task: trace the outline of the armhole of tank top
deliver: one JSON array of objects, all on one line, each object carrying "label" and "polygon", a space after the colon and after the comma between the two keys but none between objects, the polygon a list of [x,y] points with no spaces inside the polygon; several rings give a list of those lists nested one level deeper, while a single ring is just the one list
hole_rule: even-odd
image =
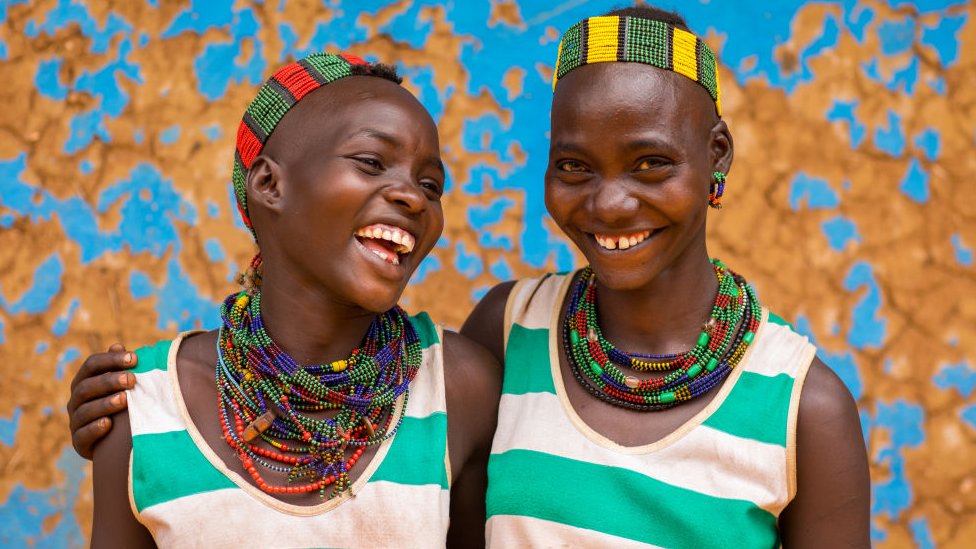
[{"label": "armhole of tank top", "polygon": [[512,325],[514,312],[513,309],[515,304],[518,300],[517,297],[523,290],[526,284],[536,281],[538,279],[519,279],[508,294],[505,306],[503,324],[503,362],[506,353]]},{"label": "armhole of tank top", "polygon": [[438,351],[439,357],[435,357],[434,360],[439,363],[442,383],[439,389],[442,396],[443,402],[444,414],[447,419],[445,423],[445,437],[444,464],[448,489],[450,491],[452,484],[452,471],[449,450],[450,441],[449,438],[449,431],[450,417],[447,410],[446,391],[446,381],[444,373],[444,356],[443,352],[444,338],[444,327],[440,324],[432,322],[438,343]]},{"label": "armhole of tank top", "polygon": [[787,488],[787,505],[794,499],[797,491],[796,434],[797,430],[799,405],[806,376],[816,355],[816,347],[805,341],[794,380],[793,388],[791,392],[787,428],[787,450],[786,454]]}]

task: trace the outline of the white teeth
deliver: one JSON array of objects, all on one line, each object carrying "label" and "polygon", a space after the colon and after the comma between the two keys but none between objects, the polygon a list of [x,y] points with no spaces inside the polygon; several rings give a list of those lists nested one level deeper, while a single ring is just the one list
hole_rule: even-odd
[{"label": "white teeth", "polygon": [[[371,239],[382,239],[395,244],[397,253],[406,254],[412,252],[415,244],[415,239],[411,234],[400,228],[387,226],[386,227],[372,226],[360,229],[354,233],[358,236]],[[398,260],[393,264],[399,264]]]},{"label": "white teeth", "polygon": [[382,237],[383,239],[388,241],[392,241],[392,235],[391,231],[387,230],[386,230],[382,232]]},{"label": "white teeth", "polygon": [[623,250],[633,247],[642,242],[650,236],[651,232],[650,230],[630,235],[616,237],[612,236],[604,236],[594,234],[595,239],[601,247],[610,250],[619,249]]},{"label": "white teeth", "polygon": [[399,244],[403,244],[403,238],[402,234],[403,233],[397,232],[393,234],[393,238],[392,239],[394,243]]}]

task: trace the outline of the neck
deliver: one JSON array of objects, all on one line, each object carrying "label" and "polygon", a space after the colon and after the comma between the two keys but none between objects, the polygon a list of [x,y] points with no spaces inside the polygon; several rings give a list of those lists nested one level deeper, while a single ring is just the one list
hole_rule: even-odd
[{"label": "neck", "polygon": [[301,365],[321,364],[348,357],[352,350],[360,344],[377,313],[335,298],[320,288],[302,281],[290,273],[277,271],[273,269],[265,269],[261,290],[261,312],[266,329],[277,345]]},{"label": "neck", "polygon": [[709,318],[718,288],[718,284],[714,269],[710,263],[707,252],[703,252],[678,263],[659,274],[648,284],[637,289],[618,290],[609,288],[597,282],[597,308],[601,329],[608,339],[617,347],[628,352],[647,353],[661,353],[684,352],[693,346],[701,330],[702,323]]}]

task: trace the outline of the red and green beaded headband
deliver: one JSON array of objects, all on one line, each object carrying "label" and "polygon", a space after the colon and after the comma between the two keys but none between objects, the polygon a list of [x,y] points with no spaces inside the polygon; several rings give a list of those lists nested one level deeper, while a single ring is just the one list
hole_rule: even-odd
[{"label": "red and green beaded headband", "polygon": [[721,116],[720,92],[716,59],[710,48],[693,34],[663,22],[636,17],[614,16],[600,16],[582,20],[564,33],[560,43],[553,83],[554,90],[558,80],[574,69],[587,64],[603,62],[631,62],[642,63],[681,74],[702,85],[714,100],[717,114]]},{"label": "red and green beaded headband", "polygon": [[247,209],[246,192],[246,174],[253,161],[261,152],[270,135],[287,112],[296,104],[311,92],[325,85],[353,74],[352,65],[367,65],[366,61],[353,55],[320,53],[311,55],[281,68],[262,86],[245,112],[237,133],[236,150],[232,178],[239,211],[246,226],[254,233]]}]

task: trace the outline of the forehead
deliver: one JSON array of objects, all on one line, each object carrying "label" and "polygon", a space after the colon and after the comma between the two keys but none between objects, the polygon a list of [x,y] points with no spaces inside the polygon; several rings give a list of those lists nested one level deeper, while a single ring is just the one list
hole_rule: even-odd
[{"label": "forehead", "polygon": [[413,95],[399,85],[379,77],[365,76],[353,76],[338,80],[312,92],[304,98],[285,115],[270,137],[268,145],[273,150],[287,143],[290,147],[311,146],[321,146],[323,139],[340,139],[365,128],[375,129],[399,135],[405,139],[414,139],[433,142],[433,147],[437,146],[437,130],[430,115]]},{"label": "forehead", "polygon": [[554,137],[557,132],[575,129],[594,131],[600,127],[620,128],[636,126],[651,128],[670,133],[679,133],[690,128],[710,127],[715,118],[714,104],[705,89],[691,80],[679,74],[638,63],[616,62],[612,63],[600,63],[579,67],[560,79],[554,94],[552,112],[552,129]]}]

